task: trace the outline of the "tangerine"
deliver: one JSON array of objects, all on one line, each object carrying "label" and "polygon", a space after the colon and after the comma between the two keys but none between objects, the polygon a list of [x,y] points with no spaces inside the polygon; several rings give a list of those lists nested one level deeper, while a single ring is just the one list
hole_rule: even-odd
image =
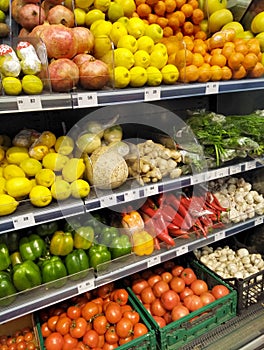
[{"label": "tangerine", "polygon": [[184,13],[185,17],[189,18],[190,17],[192,16],[194,10],[191,4],[187,3],[185,3],[185,4],[180,7],[182,8],[180,8],[183,13]]},{"label": "tangerine", "polygon": [[247,73],[246,70],[242,64],[238,69],[232,70],[232,79],[237,79],[235,80],[241,79],[245,77]]},{"label": "tangerine", "polygon": [[251,53],[246,54],[245,56],[242,64],[246,70],[252,70],[254,68],[258,61],[258,57],[253,53],[249,52]]},{"label": "tangerine", "polygon": [[204,31],[200,30],[196,32],[195,35],[195,39],[200,39],[204,41],[205,39],[206,41],[207,35]]},{"label": "tangerine", "polygon": [[185,78],[184,82],[194,82],[198,80],[199,76],[199,68],[192,64],[190,65],[185,67]]},{"label": "tangerine", "polygon": [[180,24],[179,19],[175,16],[166,17],[168,18],[168,26],[172,28],[173,31],[177,30],[180,26]]},{"label": "tangerine", "polygon": [[244,60],[244,55],[242,53],[238,52],[235,52],[231,54],[227,61],[228,63],[229,68],[231,68],[233,70],[239,69],[239,68]]},{"label": "tangerine", "polygon": [[174,16],[178,18],[179,22],[179,26],[181,26],[185,23],[186,17],[182,11],[175,11],[173,14]]},{"label": "tangerine", "polygon": [[187,35],[191,36],[192,35],[194,30],[194,26],[192,22],[188,21],[187,21],[183,24],[182,29],[184,35]]},{"label": "tangerine", "polygon": [[220,81],[222,78],[223,73],[222,72],[222,68],[220,66],[216,65],[212,65],[210,69],[211,71],[211,81]]},{"label": "tangerine", "polygon": [[211,59],[212,55],[210,53],[206,52],[204,56],[204,62],[210,64]]},{"label": "tangerine", "polygon": [[150,5],[152,7],[159,1],[157,0],[146,0],[146,4]]},{"label": "tangerine", "polygon": [[257,55],[261,52],[260,47],[260,45],[258,39],[254,38],[247,40],[247,44],[249,51],[250,52],[255,53]]},{"label": "tangerine", "polygon": [[147,1],[145,0],[135,0],[136,7],[137,6],[141,5],[139,4],[143,4]]},{"label": "tangerine", "polygon": [[166,27],[168,24],[168,19],[165,17],[159,16],[161,17],[158,17],[156,22],[162,29]]},{"label": "tangerine", "polygon": [[175,0],[165,0],[164,3],[165,1],[166,11],[167,13],[171,13],[175,11],[177,5]]},{"label": "tangerine", "polygon": [[198,68],[199,72],[199,75],[198,82],[202,82],[204,83],[210,81],[211,77],[211,72],[210,65],[206,63],[203,64],[203,65]]},{"label": "tangerine", "polygon": [[[235,52],[235,48],[234,50],[235,45],[231,42],[226,42],[228,43],[225,43],[223,48],[222,49],[222,53],[227,59],[229,58],[231,54]],[[229,44],[233,44],[233,46],[231,45]]]},{"label": "tangerine", "polygon": [[185,45],[186,49],[190,50],[191,52],[193,49],[194,45],[194,41],[188,36],[183,36],[183,39],[182,39]]},{"label": "tangerine", "polygon": [[167,26],[163,28],[163,37],[171,37],[173,34],[173,29],[169,26]]},{"label": "tangerine", "polygon": [[227,66],[223,66],[225,67],[222,67],[222,80],[230,80],[232,77],[232,73],[231,69]]},{"label": "tangerine", "polygon": [[223,54],[219,53],[220,54],[213,54],[211,58],[210,64],[212,65],[216,65],[222,67],[224,67],[226,64],[227,60],[225,56]]},{"label": "tangerine", "polygon": [[150,6],[148,4],[144,3],[139,5],[138,5],[136,9],[136,11],[140,18],[148,18],[149,14],[151,14],[152,10]]},{"label": "tangerine", "polygon": [[200,67],[204,64],[204,60],[203,56],[199,53],[193,53],[193,58],[192,62],[195,66]]},{"label": "tangerine", "polygon": [[156,23],[157,20],[159,16],[156,14],[150,13],[147,18],[147,19],[150,25],[151,24]]},{"label": "tangerine", "polygon": [[251,78],[258,78],[263,76],[264,74],[264,67],[262,63],[261,62],[257,62],[257,63],[253,69],[249,71],[248,76]]},{"label": "tangerine", "polygon": [[192,18],[192,22],[195,24],[197,24],[201,23],[201,22],[204,18],[204,13],[200,8],[196,8],[195,10],[194,8],[191,18]]},{"label": "tangerine", "polygon": [[168,64],[174,64],[175,66],[175,61],[176,53],[175,52],[168,55],[167,65]]},{"label": "tangerine", "polygon": [[154,13],[158,15],[159,16],[164,16],[164,15],[166,11],[166,6],[164,2],[160,0],[154,5]]},{"label": "tangerine", "polygon": [[179,10],[186,2],[186,0],[176,0],[176,5]]},{"label": "tangerine", "polygon": [[240,43],[242,44],[235,44],[235,50],[236,52],[240,52],[244,55],[246,55],[248,52],[248,46],[244,43]]},{"label": "tangerine", "polygon": [[193,9],[197,9],[199,6],[199,1],[195,0],[188,0],[188,2],[187,3],[191,5],[193,8]]}]

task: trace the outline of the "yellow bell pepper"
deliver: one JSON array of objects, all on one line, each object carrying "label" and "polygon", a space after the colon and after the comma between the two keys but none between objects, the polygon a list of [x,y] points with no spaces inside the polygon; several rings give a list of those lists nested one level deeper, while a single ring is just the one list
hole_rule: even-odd
[{"label": "yellow bell pepper", "polygon": [[139,232],[135,232],[132,237],[133,245],[133,251],[136,255],[141,256],[146,255],[150,255],[153,253],[154,249],[154,240],[152,236],[146,231],[142,230],[144,231]]}]

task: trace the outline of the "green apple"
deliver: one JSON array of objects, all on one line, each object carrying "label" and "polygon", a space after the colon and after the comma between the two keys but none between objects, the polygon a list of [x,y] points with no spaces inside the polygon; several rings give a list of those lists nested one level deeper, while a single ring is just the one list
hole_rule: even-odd
[{"label": "green apple", "polygon": [[129,49],[132,53],[135,53],[137,51],[138,47],[137,39],[131,35],[128,34],[123,36],[118,40],[117,44],[117,48],[121,47]]},{"label": "green apple", "polygon": [[154,23],[153,23],[149,25],[148,25],[145,30],[145,35],[151,37],[153,39],[154,43],[158,43],[161,39],[163,36],[163,30],[158,24]]}]

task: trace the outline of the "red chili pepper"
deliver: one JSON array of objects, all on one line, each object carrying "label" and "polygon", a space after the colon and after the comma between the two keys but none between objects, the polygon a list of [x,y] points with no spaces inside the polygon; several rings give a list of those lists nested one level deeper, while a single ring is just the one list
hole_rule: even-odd
[{"label": "red chili pepper", "polygon": [[227,208],[222,207],[220,203],[214,194],[210,192],[208,192],[207,195],[207,202],[206,200],[207,204],[209,201],[209,205],[212,205],[210,206],[221,211],[227,211]]},{"label": "red chili pepper", "polygon": [[165,203],[171,205],[174,209],[178,211],[178,209],[180,205],[180,201],[176,196],[171,193],[169,193],[165,195]]},{"label": "red chili pepper", "polygon": [[156,237],[154,237],[154,246],[156,250],[160,250],[161,248],[160,249],[160,244],[158,238]]},{"label": "red chili pepper", "polygon": [[149,216],[149,217],[153,217],[156,213],[156,210],[152,208],[149,206],[147,201],[141,206],[140,211],[141,211],[145,214]]},{"label": "red chili pepper", "polygon": [[166,205],[162,206],[159,210],[160,213],[161,211],[161,214],[167,222],[172,222],[174,218],[177,213],[177,212],[172,206],[168,205]]},{"label": "red chili pepper", "polygon": [[163,215],[157,215],[157,217],[155,217],[155,224],[157,236],[157,238],[171,246],[175,246],[175,243],[171,236],[170,238],[170,236],[167,227],[167,225],[162,216]]},{"label": "red chili pepper", "polygon": [[195,224],[198,228],[199,229],[200,229],[204,237],[207,237],[208,229],[207,227],[204,227],[198,217],[197,220],[196,219]]},{"label": "red chili pepper", "polygon": [[176,230],[181,228],[179,226],[174,224],[175,223],[169,223],[167,226],[168,230],[173,229],[171,230]]},{"label": "red chili pepper", "polygon": [[189,234],[190,234],[189,232],[184,230],[178,229],[177,230],[169,229],[169,233],[173,236],[178,237],[185,238],[189,239],[190,238]]}]

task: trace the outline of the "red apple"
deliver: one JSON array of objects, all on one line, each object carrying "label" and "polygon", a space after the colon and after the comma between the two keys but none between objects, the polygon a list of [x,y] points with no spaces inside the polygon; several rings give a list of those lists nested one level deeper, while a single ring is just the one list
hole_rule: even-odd
[{"label": "red apple", "polygon": [[72,60],[65,58],[61,58],[52,61],[49,65],[48,68],[50,80],[51,82],[52,90],[56,92],[68,92],[74,88],[78,84],[79,76],[79,70],[76,64]]},{"label": "red apple", "polygon": [[30,31],[36,26],[40,24],[43,24],[45,20],[45,13],[42,7],[32,3],[28,3],[20,8],[19,13],[19,24],[23,27]]},{"label": "red apple", "polygon": [[79,27],[75,27],[72,29],[77,42],[77,54],[82,53],[88,53],[92,51],[94,44],[94,37],[91,31],[87,28],[78,26]]},{"label": "red apple", "polygon": [[87,61],[89,61],[94,58],[92,55],[83,53],[82,54],[78,54],[72,59],[75,64],[79,67],[81,66],[81,64]]},{"label": "red apple", "polygon": [[57,5],[49,9],[46,20],[51,24],[62,24],[67,27],[71,28],[74,27],[75,21],[74,13],[71,10],[66,7],[62,5]]},{"label": "red apple", "polygon": [[108,66],[103,62],[100,60],[93,58],[92,57],[89,61],[85,61],[79,68],[79,82],[82,88],[86,89],[97,90],[101,89],[108,83],[110,79],[110,75]]}]

